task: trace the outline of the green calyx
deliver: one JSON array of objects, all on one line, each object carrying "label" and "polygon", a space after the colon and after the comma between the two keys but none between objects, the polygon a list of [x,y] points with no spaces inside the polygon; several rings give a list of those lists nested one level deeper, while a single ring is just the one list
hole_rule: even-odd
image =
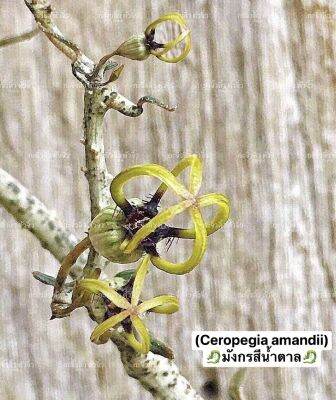
[{"label": "green calyx", "polygon": [[140,61],[147,59],[151,54],[149,50],[148,46],[146,46],[146,38],[144,34],[139,35],[135,35],[131,37],[120,45],[118,49],[115,52],[115,54],[129,59]]},{"label": "green calyx", "polygon": [[94,249],[101,255],[113,262],[124,264],[135,262],[139,260],[144,252],[140,249],[135,249],[132,253],[127,254],[121,249],[121,245],[126,238],[126,229],[124,228],[125,220],[123,213],[114,206],[109,206],[101,211],[92,221],[89,230],[89,238]]}]

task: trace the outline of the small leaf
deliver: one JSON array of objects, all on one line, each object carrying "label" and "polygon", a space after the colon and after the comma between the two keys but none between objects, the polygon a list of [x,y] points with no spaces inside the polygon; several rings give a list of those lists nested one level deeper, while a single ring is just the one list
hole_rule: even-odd
[{"label": "small leaf", "polygon": [[55,286],[56,278],[52,276],[45,274],[39,271],[35,271],[32,273],[34,278],[42,283],[47,284],[45,285]]},{"label": "small leaf", "polygon": [[126,270],[118,272],[115,276],[115,278],[120,278],[124,280],[125,280],[125,284],[135,275],[136,269],[128,269],[130,270]]},{"label": "small leaf", "polygon": [[150,351],[155,354],[160,355],[166,358],[171,360],[174,359],[174,355],[173,350],[164,343],[157,339],[153,337],[151,337],[150,347]]}]

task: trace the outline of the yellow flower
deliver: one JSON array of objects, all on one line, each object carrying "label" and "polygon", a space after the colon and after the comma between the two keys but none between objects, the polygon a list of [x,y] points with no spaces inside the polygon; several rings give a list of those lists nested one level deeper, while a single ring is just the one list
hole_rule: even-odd
[{"label": "yellow flower", "polygon": [[[171,171],[159,165],[153,164],[140,165],[128,168],[116,176],[111,183],[110,191],[113,199],[123,212],[129,223],[125,225],[130,237],[123,242],[121,249],[127,254],[131,253],[140,248],[148,253],[153,264],[164,271],[175,274],[184,274],[190,271],[200,263],[206,249],[207,241],[207,236],[221,228],[228,219],[230,210],[228,198],[221,194],[214,193],[198,196],[202,180],[202,164],[196,154],[185,158]],[[139,176],[150,176],[158,178],[162,183],[150,201],[136,207],[127,200],[124,193],[124,187],[127,182]],[[156,244],[163,238],[179,238],[194,239],[194,245],[192,253],[188,260],[178,263],[173,263],[160,257],[156,250]],[[169,220],[187,210],[190,214],[194,227],[189,229],[174,228],[166,225]],[[158,205],[162,197],[169,187],[182,201],[158,213]],[[206,224],[203,219],[201,209],[210,206],[217,206],[218,210],[210,223]],[[189,166],[190,170],[189,177],[190,181],[188,190],[177,177]]]},{"label": "yellow flower", "polygon": [[[181,14],[174,12],[176,13],[169,13],[160,17],[154,21],[147,27],[145,31],[145,35],[147,39],[147,42],[150,48],[150,53],[154,55],[161,60],[167,62],[172,63],[176,63],[182,60],[184,60],[190,51],[191,47],[191,37],[190,30],[187,29],[186,21]],[[168,21],[173,22],[177,24],[180,28],[180,32],[178,36],[174,39],[164,44],[159,44],[154,41],[154,37],[156,28],[163,23]],[[176,56],[169,57],[167,53],[178,46],[181,42],[185,42],[184,47],[180,55]]]},{"label": "yellow flower", "polygon": [[[140,61],[147,59],[151,54],[163,61],[170,63],[176,63],[185,59],[191,48],[191,37],[190,30],[187,29],[186,22],[181,14],[172,12],[162,16],[148,25],[143,35],[134,35],[120,45],[118,48],[113,54]],[[166,22],[172,22],[178,25],[180,31],[177,37],[164,44],[155,42],[154,38],[155,36],[155,31],[157,27]],[[168,52],[177,48],[184,41],[184,47],[178,56],[168,56]]]},{"label": "yellow flower", "polygon": [[94,329],[91,335],[91,340],[97,344],[105,343],[110,338],[110,330],[120,325],[124,327],[125,332],[124,334],[131,346],[138,352],[146,355],[150,349],[150,336],[147,328],[141,318],[142,315],[147,312],[153,312],[163,314],[171,314],[179,310],[179,301],[174,295],[163,295],[141,302],[140,297],[144,282],[148,269],[150,258],[147,254],[138,267],[135,277],[131,282],[132,286],[131,298],[129,299],[110,287],[108,283],[97,279],[83,279],[78,284],[78,288],[87,290],[92,293],[97,294],[101,294],[111,302],[110,310],[111,308],[112,315]]}]

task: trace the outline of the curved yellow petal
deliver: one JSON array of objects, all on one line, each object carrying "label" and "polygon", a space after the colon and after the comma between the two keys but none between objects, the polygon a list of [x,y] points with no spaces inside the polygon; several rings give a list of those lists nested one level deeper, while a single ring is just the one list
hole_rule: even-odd
[{"label": "curved yellow petal", "polygon": [[180,14],[176,12],[172,12],[163,15],[149,24],[146,28],[144,33],[146,34],[144,35],[149,35],[154,28],[155,30],[157,26],[162,23],[166,21],[169,21],[177,23],[180,26],[184,28],[186,27],[186,22],[183,16]]},{"label": "curved yellow petal", "polygon": [[[221,194],[214,193],[201,196],[197,199],[197,201],[199,208],[215,205],[219,207],[219,209],[216,213],[212,220],[208,225],[206,223],[207,235],[210,235],[218,230],[225,224],[229,217],[230,213],[230,206],[228,198]],[[180,238],[195,239],[195,229],[191,228],[192,229],[178,229],[178,237]]]},{"label": "curved yellow petal", "polygon": [[124,250],[126,254],[130,253],[139,246],[140,242],[146,238],[160,226],[165,223],[176,215],[182,212],[193,204],[191,200],[185,200],[178,204],[170,207],[161,212],[154,217],[137,231],[134,235],[129,241],[127,245]]},{"label": "curved yellow petal", "polygon": [[197,195],[200,189],[202,182],[202,163],[201,159],[197,156],[195,157],[194,157],[192,161],[189,179],[190,180],[189,185],[189,191],[195,196]]},{"label": "curved yellow petal", "polygon": [[[191,185],[193,181],[192,177],[198,174],[199,184],[200,186],[202,179],[202,163],[200,159],[197,155],[193,154],[182,159],[170,172],[176,177],[180,175],[185,169],[189,167],[191,168],[190,175],[190,189],[192,189],[196,184]],[[164,183],[162,183],[157,190],[153,197],[158,203],[162,197],[169,187]],[[191,173],[194,168],[197,173]],[[197,191],[197,185],[194,192],[197,193],[199,189]],[[193,193],[192,190],[189,191]]]},{"label": "curved yellow petal", "polygon": [[149,352],[150,348],[150,336],[148,330],[142,321],[138,316],[131,315],[131,318],[133,331],[135,330],[137,335],[139,338],[139,340],[135,337],[134,332],[130,333],[131,334],[126,333],[125,335],[129,343],[133,348],[136,351],[142,354],[146,354]]},{"label": "curved yellow petal", "polygon": [[184,187],[175,177],[172,173],[165,168],[159,165],[153,164],[147,164],[131,167],[126,169],[122,172],[117,175],[112,181],[110,188],[111,195],[116,204],[122,209],[130,205],[129,204],[124,193],[123,188],[126,183],[130,180],[137,177],[142,176],[150,176],[158,178],[162,181],[168,186],[175,191],[176,194],[185,199],[190,198],[191,195]]},{"label": "curved yellow petal", "polygon": [[149,267],[150,258],[147,254],[141,262],[137,270],[133,286],[132,294],[131,299],[131,304],[132,306],[136,306],[138,304],[143,286],[146,275],[148,271],[148,265]]},{"label": "curved yellow petal", "polygon": [[179,300],[175,296],[171,295],[161,295],[149,300],[145,301],[138,306],[138,310],[139,314],[149,311],[162,314],[171,314],[176,312],[179,308]]},{"label": "curved yellow petal", "polygon": [[130,303],[122,296],[110,287],[108,283],[100,280],[94,279],[83,279],[78,283],[78,287],[84,289],[88,290],[91,292],[96,294],[101,293],[105,296],[114,304],[122,309],[126,309],[130,307]]},{"label": "curved yellow petal", "polygon": [[[184,36],[183,39],[179,40],[180,43],[180,41],[185,39],[185,44],[184,48],[179,56],[168,56],[166,52],[161,55],[157,55],[156,57],[162,61],[169,63],[176,63],[182,61],[186,58],[189,53],[191,49],[191,36],[190,31],[186,31],[186,35],[184,39]],[[176,47],[178,43],[176,43],[171,47]]]},{"label": "curved yellow petal", "polygon": [[130,315],[130,310],[125,310],[120,313],[116,315],[109,318],[97,326],[94,330],[91,335],[91,341],[99,345],[101,336],[105,334],[106,332],[114,327],[125,319]]},{"label": "curved yellow petal", "polygon": [[200,196],[197,201],[200,208],[215,205],[219,207],[219,209],[212,220],[207,226],[207,234],[209,235],[213,233],[222,227],[227,221],[229,217],[230,213],[230,204],[228,199],[225,195],[215,193],[211,193],[206,195]]},{"label": "curved yellow petal", "polygon": [[184,262],[178,263],[173,263],[158,256],[151,256],[151,261],[156,267],[169,273],[176,274],[184,274],[189,272],[193,269],[199,264],[203,257],[204,253],[206,249],[207,239],[207,233],[205,225],[201,214],[197,207],[194,206],[189,209],[192,217],[195,228],[195,234],[194,245],[192,254],[188,260]]},{"label": "curved yellow petal", "polygon": [[[150,52],[153,55],[157,57],[161,60],[163,61],[170,62],[159,58],[164,55],[178,46],[182,41],[186,40],[186,45],[188,40],[190,40],[190,30],[182,30],[182,32],[174,39],[164,44],[164,45],[163,49],[156,49],[158,50],[151,49]],[[184,47],[183,52],[185,48],[186,47]]]},{"label": "curved yellow petal", "polygon": [[[145,33],[146,36],[150,34],[159,25],[167,21],[173,22],[179,25],[180,29],[180,34],[174,39],[164,44],[163,49],[152,49],[150,52],[158,58],[163,61],[170,63],[176,63],[184,59],[188,54],[191,48],[191,39],[190,30],[186,30],[186,22],[182,15],[176,12],[166,14],[154,21],[146,28]],[[173,56],[169,57],[166,53],[173,49],[180,43],[185,40],[185,44],[184,48],[179,56]]]}]

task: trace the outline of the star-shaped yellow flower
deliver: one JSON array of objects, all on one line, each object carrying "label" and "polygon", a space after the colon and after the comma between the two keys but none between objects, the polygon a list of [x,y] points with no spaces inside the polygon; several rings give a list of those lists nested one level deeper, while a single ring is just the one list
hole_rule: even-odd
[{"label": "star-shaped yellow flower", "polygon": [[[113,180],[110,187],[112,198],[124,213],[127,219],[132,221],[130,231],[131,237],[126,239],[120,247],[127,255],[142,247],[150,256],[151,262],[157,267],[167,272],[177,274],[184,274],[190,271],[200,263],[206,249],[207,241],[207,236],[221,228],[228,219],[230,210],[228,199],[224,195],[215,193],[198,196],[202,180],[202,162],[195,154],[185,158],[171,171],[159,165],[153,164],[140,165],[128,168],[116,176]],[[139,176],[149,176],[159,178],[162,183],[150,201],[138,208],[131,204],[126,198],[124,192],[124,187],[127,182]],[[190,258],[183,262],[173,263],[159,256],[156,251],[155,243],[166,237],[172,237],[194,239],[194,246]],[[174,217],[187,210],[190,214],[194,227],[187,229],[169,227],[165,224]],[[160,200],[169,187],[182,200],[176,204],[160,212],[156,209]],[[203,219],[201,209],[210,206],[217,206],[218,210],[210,223],[206,224]],[[190,179],[188,190],[177,177],[187,168],[190,168],[189,181]]]},{"label": "star-shaped yellow flower", "polygon": [[115,290],[111,288],[107,282],[95,279],[83,279],[78,284],[79,289],[85,289],[95,294],[101,293],[104,296],[112,303],[115,315],[110,317],[96,327],[92,333],[91,338],[93,342],[99,344],[104,343],[110,338],[110,330],[124,323],[128,318],[131,325],[131,332],[124,333],[129,343],[137,352],[145,354],[149,352],[150,348],[150,336],[147,328],[141,318],[142,315],[148,311],[158,313],[167,314],[171,314],[175,312],[179,309],[179,301],[174,295],[163,295],[141,302],[140,297],[144,282],[148,269],[150,258],[147,254],[143,259],[138,268],[134,279],[132,292],[130,301]]}]

